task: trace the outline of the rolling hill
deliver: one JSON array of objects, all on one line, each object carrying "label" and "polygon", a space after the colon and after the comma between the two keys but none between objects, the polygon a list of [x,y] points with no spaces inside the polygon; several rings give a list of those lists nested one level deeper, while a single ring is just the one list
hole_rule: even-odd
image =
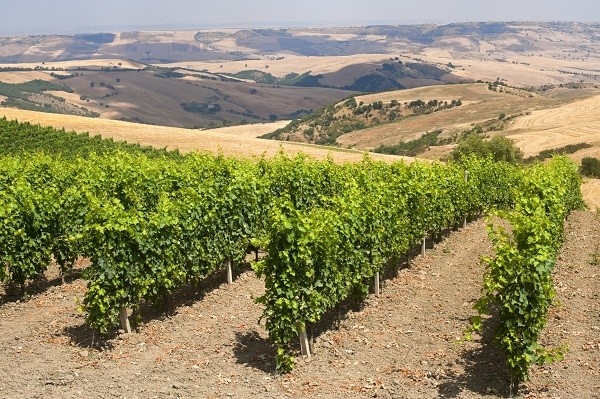
[{"label": "rolling hill", "polygon": [[541,91],[530,91],[503,85],[477,83],[424,87],[420,88],[357,96],[291,123],[287,126],[267,135],[267,137],[285,140],[334,144],[344,148],[352,148],[369,151],[381,146],[392,146],[417,140],[428,132],[439,132],[433,145],[426,146],[418,156],[428,158],[441,158],[448,154],[462,137],[469,134],[482,134],[486,136],[502,135],[514,140],[527,156],[533,156],[544,150],[560,148],[570,144],[589,143],[594,147],[583,149],[572,156],[579,160],[586,154],[597,154],[600,144],[600,121],[598,107],[600,96],[600,90],[593,86],[569,85]]},{"label": "rolling hill", "polygon": [[37,80],[68,85],[74,94],[48,92],[16,100],[0,93],[0,100],[7,106],[41,111],[73,114],[181,127],[215,127],[232,124],[263,122],[278,119],[293,119],[358,92],[375,92],[481,80],[521,87],[583,83],[600,84],[599,28],[597,24],[504,22],[500,23],[470,23],[443,25],[378,26],[337,28],[259,29],[222,29],[183,31],[119,32],[90,34],[6,37],[0,38],[0,82],[11,84]]}]

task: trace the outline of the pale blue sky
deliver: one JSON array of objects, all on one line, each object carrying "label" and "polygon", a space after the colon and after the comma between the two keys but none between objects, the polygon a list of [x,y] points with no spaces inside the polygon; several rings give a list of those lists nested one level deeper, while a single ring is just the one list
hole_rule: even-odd
[{"label": "pale blue sky", "polygon": [[0,0],[0,35],[22,34],[90,32],[146,28],[193,29],[205,27],[231,26],[238,27],[317,26],[330,25],[341,26],[383,23],[392,24],[409,24],[427,22],[441,23],[475,21],[571,21],[600,22],[600,0],[571,0],[567,1],[547,0],[431,0],[425,1],[379,0],[228,0],[213,1],[193,0],[113,0],[91,1],[69,0],[50,1],[46,0]]}]

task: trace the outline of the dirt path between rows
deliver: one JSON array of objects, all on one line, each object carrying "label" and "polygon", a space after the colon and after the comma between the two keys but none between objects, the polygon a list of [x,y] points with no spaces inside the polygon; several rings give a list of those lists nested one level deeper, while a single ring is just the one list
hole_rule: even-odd
[{"label": "dirt path between rows", "polygon": [[[145,320],[136,333],[118,336],[98,347],[93,334],[84,324],[84,316],[77,312],[77,302],[85,293],[85,281],[78,279],[62,286],[50,271],[49,281],[37,287],[38,291],[28,302],[17,302],[0,287],[0,398],[314,398],[458,398],[505,397],[508,393],[508,374],[491,341],[489,329],[472,343],[461,343],[462,333],[473,313],[472,305],[478,297],[483,270],[479,258],[492,252],[485,230],[485,221],[479,220],[450,235],[423,256],[417,256],[385,282],[380,297],[370,296],[359,309],[348,306],[334,312],[316,328],[315,355],[309,359],[300,359],[295,370],[286,376],[274,373],[274,352],[263,326],[257,323],[262,310],[253,300],[263,292],[263,284],[248,270],[242,271],[231,286],[220,284],[226,279],[222,273],[212,276],[199,288],[182,290],[172,297],[172,312],[166,314],[159,309],[144,309]],[[600,268],[589,263],[600,239],[600,225],[594,213],[577,211],[567,222],[567,239],[555,272],[560,307],[553,309],[544,341],[555,346],[567,341],[570,351],[563,362],[534,370],[521,395],[530,398],[597,398],[600,391],[600,324]]]}]

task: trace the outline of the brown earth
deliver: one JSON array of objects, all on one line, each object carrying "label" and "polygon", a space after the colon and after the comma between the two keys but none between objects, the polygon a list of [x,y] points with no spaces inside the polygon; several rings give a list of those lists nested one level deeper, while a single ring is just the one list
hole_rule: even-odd
[{"label": "brown earth", "polygon": [[[138,331],[99,344],[76,309],[85,291],[85,282],[75,274],[72,282],[60,286],[54,270],[48,272],[47,279],[31,286],[32,298],[26,302],[16,301],[16,296],[0,289],[0,353],[5,361],[0,362],[0,397],[23,398],[126,398],[314,397],[333,398],[495,398],[507,396],[509,378],[500,356],[491,341],[488,328],[470,344],[461,342],[462,334],[474,312],[471,308],[479,293],[483,270],[478,257],[491,254],[491,246],[485,232],[485,220],[479,220],[456,232],[421,256],[417,256],[385,280],[381,297],[370,296],[361,306],[341,307],[316,328],[315,355],[309,359],[301,359],[292,374],[279,375],[274,372],[273,349],[262,326],[258,322],[262,308],[252,300],[263,292],[263,283],[248,269],[240,271],[231,287],[224,284],[224,272],[216,273],[197,287],[189,287],[173,295],[170,313],[150,308],[143,311],[144,319]],[[564,361],[532,370],[532,380],[523,386],[521,398],[598,398],[600,353],[600,275],[597,262],[592,262],[592,253],[598,253],[600,222],[593,212],[575,212],[566,223],[566,240],[555,271],[558,305],[552,309],[543,341],[553,346],[567,343],[569,350]],[[496,321],[492,318],[485,324],[489,328]]]},{"label": "brown earth", "polygon": [[[67,85],[75,92],[49,92],[65,100],[67,104],[85,108],[100,114],[100,118],[133,121],[149,124],[189,128],[196,127],[222,126],[224,120],[234,124],[263,122],[275,117],[279,119],[287,119],[295,115],[300,116],[348,96],[349,92],[332,88],[314,87],[295,87],[242,82],[220,81],[213,76],[185,71],[186,76],[179,78],[161,78],[156,71],[126,71],[120,70],[102,71],[92,69],[98,67],[92,59],[89,67],[93,70],[56,72],[44,71],[0,71],[0,82],[11,83],[22,83],[36,79]],[[199,113],[186,111],[181,104],[193,102],[220,106],[220,111]],[[71,73],[79,75],[61,81],[49,74],[63,75]]]}]

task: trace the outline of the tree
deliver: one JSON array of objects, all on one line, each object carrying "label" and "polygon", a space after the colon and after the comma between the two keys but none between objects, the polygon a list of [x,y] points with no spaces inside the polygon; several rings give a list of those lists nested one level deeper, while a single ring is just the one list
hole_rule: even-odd
[{"label": "tree", "polygon": [[600,159],[595,158],[591,157],[584,157],[582,161],[580,169],[580,173],[585,176],[591,177],[600,178]]},{"label": "tree", "polygon": [[515,146],[513,141],[505,137],[500,136],[496,136],[489,141],[488,144],[490,152],[493,156],[495,161],[504,161],[515,164],[522,162],[523,158],[523,152],[519,148]]},{"label": "tree", "polygon": [[279,117],[275,114],[270,114],[269,117],[270,121],[276,121],[278,118]]},{"label": "tree", "polygon": [[501,136],[497,136],[486,142],[480,135],[473,134],[460,142],[451,155],[452,159],[459,160],[463,157],[469,155],[473,155],[484,158],[490,157],[497,161],[503,161],[515,164],[520,163],[523,159],[523,153],[511,140]]},{"label": "tree", "polygon": [[91,85],[89,86],[93,88],[95,85],[96,84],[92,81],[92,83],[91,81],[89,85]]}]

